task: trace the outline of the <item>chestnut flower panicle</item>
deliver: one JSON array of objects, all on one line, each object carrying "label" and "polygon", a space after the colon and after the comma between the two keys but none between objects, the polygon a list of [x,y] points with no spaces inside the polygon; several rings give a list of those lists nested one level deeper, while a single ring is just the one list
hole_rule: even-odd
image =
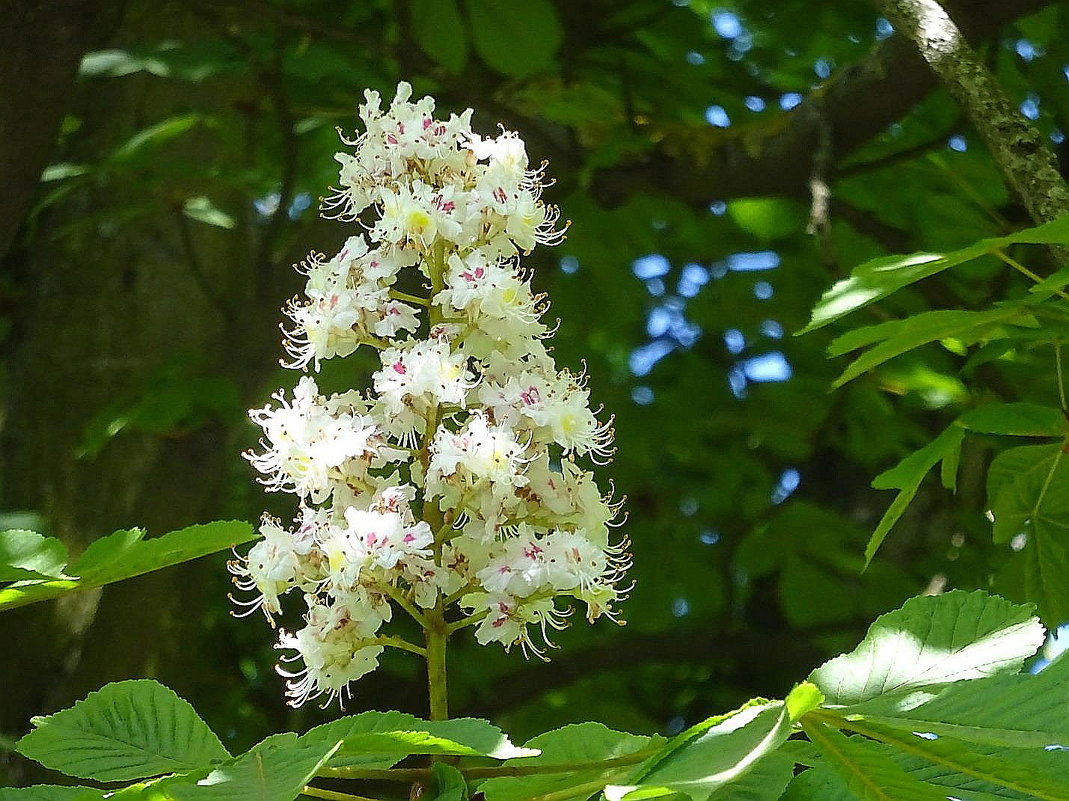
[{"label": "chestnut flower panicle", "polygon": [[[287,594],[304,599],[303,627],[279,632],[289,700],[295,706],[319,695],[344,700],[351,683],[376,667],[384,646],[424,653],[424,648],[381,632],[398,607],[424,625],[432,613],[454,632],[471,625],[477,640],[542,656],[548,630],[561,628],[570,613],[566,598],[584,603],[588,620],[615,616],[629,557],[609,536],[620,512],[576,459],[602,463],[611,457],[612,426],[592,413],[584,377],[557,368],[545,344],[551,330],[540,320],[547,306],[519,265],[520,254],[563,240],[557,210],[542,203],[542,169],[531,170],[523,141],[511,132],[486,140],[470,130],[471,111],[436,120],[431,97],[411,102],[411,86],[402,82],[387,110],[372,90],[359,110],[365,133],[345,142],[353,151],[339,154],[339,186],[323,204],[324,216],[364,226],[333,257],[313,253],[296,268],[307,277],[304,297],[288,303],[284,345],[292,367],[304,370],[367,345],[378,350],[381,364],[367,393],[352,391],[324,398],[312,376],[301,377],[290,400],[280,391],[274,403],[249,413],[263,431],[260,451],[245,454],[268,490],[295,493],[300,507],[292,529],[265,515],[261,541],[229,566],[239,588],[256,593],[247,611],[262,610],[273,625]],[[424,294],[401,292],[398,286],[423,284]],[[415,281],[399,281],[409,270],[419,271]]]}]

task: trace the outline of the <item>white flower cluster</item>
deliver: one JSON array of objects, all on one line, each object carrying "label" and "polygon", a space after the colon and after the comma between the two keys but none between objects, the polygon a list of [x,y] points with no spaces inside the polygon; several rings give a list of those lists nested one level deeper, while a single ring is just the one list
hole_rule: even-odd
[{"label": "white flower cluster", "polygon": [[[268,489],[292,492],[300,498],[300,512],[292,530],[265,516],[261,540],[230,566],[239,588],[257,593],[248,607],[279,615],[281,596],[296,590],[306,604],[303,629],[281,632],[278,646],[304,667],[289,673],[288,696],[294,706],[322,694],[344,698],[349,683],[375,668],[384,646],[423,649],[380,631],[398,606],[426,626],[431,616],[451,632],[472,624],[477,639],[542,655],[530,632],[561,627],[571,598],[584,602],[589,620],[613,615],[628,557],[608,536],[618,511],[575,458],[602,462],[610,456],[611,430],[592,413],[583,377],[557,368],[544,343],[550,332],[541,321],[544,305],[517,264],[519,253],[561,240],[556,211],[541,202],[541,170],[530,170],[523,140],[511,133],[484,140],[470,130],[470,110],[445,122],[434,118],[431,97],[410,103],[411,86],[402,82],[387,112],[376,93],[369,91],[359,113],[367,130],[338,155],[341,188],[323,205],[332,217],[362,223],[367,233],[354,236],[330,259],[314,254],[298,268],[307,275],[306,299],[291,301],[285,346],[295,367],[306,368],[366,345],[378,348],[381,364],[368,391],[322,397],[312,376],[301,377],[292,397],[249,413],[263,431],[262,452],[246,454]],[[406,267],[418,270],[412,295],[396,288]]]}]

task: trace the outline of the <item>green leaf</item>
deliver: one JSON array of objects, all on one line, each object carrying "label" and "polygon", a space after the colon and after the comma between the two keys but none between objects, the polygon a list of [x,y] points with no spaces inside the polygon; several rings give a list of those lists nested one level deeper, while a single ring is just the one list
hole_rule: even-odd
[{"label": "green leaf", "polygon": [[982,753],[951,737],[926,733],[905,732],[876,723],[865,723],[864,733],[905,754],[926,760],[958,774],[1011,790],[1051,801],[1069,801],[1069,761],[1063,752],[1036,750],[1035,756],[1044,755],[1039,762],[1030,759],[1028,764],[1022,764],[1024,753],[1017,753],[1016,749],[1000,751],[1007,759]]},{"label": "green leaf", "polygon": [[340,746],[340,741],[332,743],[325,740],[305,740],[292,733],[272,735],[241,756],[229,760],[215,769],[206,777],[195,782],[177,782],[169,785],[167,794],[178,801],[292,801],[325,764]]},{"label": "green leaf", "polygon": [[68,557],[65,546],[58,539],[45,537],[35,532],[24,530],[9,530],[0,532],[0,581],[20,581],[29,579],[70,578],[63,573]]},{"label": "green leaf", "polygon": [[[877,747],[883,749],[887,756],[906,771],[912,777],[936,787],[949,798],[965,801],[1035,801],[1037,796],[1026,794],[961,773],[947,766],[931,762],[921,757],[903,753],[881,743],[873,743]],[[1015,749],[1012,757],[1017,764],[1024,765],[1032,761],[1032,752],[1019,749]]]},{"label": "green leaf", "polygon": [[144,534],[141,530],[120,531],[94,541],[68,570],[79,579],[53,579],[42,581],[26,582],[0,589],[0,611],[6,610],[57,597],[66,593],[105,585],[201,557],[251,540],[257,535],[251,525],[243,521],[219,521],[193,526],[150,539],[143,539]]},{"label": "green leaf", "polygon": [[52,163],[42,171],[40,181],[47,182],[67,179],[81,176],[89,172],[91,168],[86,166],[67,162]]},{"label": "green leaf", "polygon": [[[837,388],[890,359],[926,344],[946,338],[977,338],[983,331],[1015,317],[1020,317],[1027,314],[1027,309],[1006,307],[982,311],[963,311],[941,310],[922,313],[901,321],[902,327],[852,362],[833,383],[832,387]],[[890,329],[881,323],[881,335],[886,334]]]},{"label": "green leaf", "polygon": [[514,746],[499,728],[484,720],[471,718],[460,718],[443,721],[425,721],[404,713],[370,711],[317,726],[303,736],[304,741],[344,742],[331,762],[331,767],[390,767],[405,756],[416,754],[479,756],[503,759],[532,755],[530,750]]},{"label": "green leaf", "polygon": [[877,701],[852,708],[847,720],[870,721],[907,732],[924,731],[986,746],[1041,749],[1052,745],[1069,743],[1069,717],[1064,712],[1069,706],[1069,659],[1062,657],[1037,674],[1005,675],[954,683],[929,700],[916,705],[907,697],[896,698],[891,705]]},{"label": "green leaf", "polygon": [[187,199],[183,205],[183,213],[191,219],[210,225],[227,229],[233,229],[236,224],[234,218],[218,208],[206,196],[195,196]]},{"label": "green leaf", "polygon": [[1046,634],[1030,607],[1017,605],[979,590],[969,593],[957,590],[942,595],[917,597],[907,601],[901,609],[882,615],[872,625],[860,645],[853,651],[830,660],[811,674],[809,680],[824,693],[828,704],[841,705],[855,704],[885,695],[932,687],[952,682],[1019,671],[1023,664],[1043,643]]},{"label": "green leaf", "polygon": [[190,705],[169,689],[152,680],[142,679],[109,684],[68,709],[32,720],[36,728],[17,742],[17,752],[65,775],[104,781],[130,781],[168,773],[192,770],[225,760],[230,756],[217,737],[199,717]]},{"label": "green leaf", "polygon": [[161,145],[186,133],[202,121],[201,115],[193,113],[171,117],[140,131],[129,139],[113,152],[110,158],[113,162],[121,163],[131,161],[140,155],[143,150]]},{"label": "green leaf", "polygon": [[728,203],[727,210],[728,216],[743,230],[763,240],[770,241],[795,235],[805,230],[808,216],[804,207],[798,201],[782,198],[740,198]]},{"label": "green leaf", "polygon": [[709,801],[769,801],[773,799],[779,799],[794,775],[795,761],[780,749],[765,755],[754,764],[752,768],[736,780],[716,790],[708,797]]},{"label": "green leaf", "polygon": [[[879,475],[871,482],[874,489],[900,489],[899,493],[882,517],[866,545],[865,556],[866,566],[870,563],[888,533],[904,512],[918,491],[925,476],[939,461],[949,461],[956,464],[965,433],[960,427],[952,425],[926,446],[904,458],[899,464]],[[949,483],[944,476],[944,484]]]},{"label": "green leaf", "polygon": [[466,7],[475,48],[481,59],[497,72],[510,77],[523,78],[552,68],[557,50],[563,39],[562,29],[554,7],[548,0],[525,0],[521,3],[508,2],[508,0],[466,0]]},{"label": "green leaf", "polygon": [[967,429],[980,433],[1033,437],[1062,437],[1069,434],[1069,422],[1061,409],[1034,403],[1018,402],[1016,403],[992,403],[973,409],[959,417],[957,423]]},{"label": "green leaf", "polygon": [[428,801],[466,801],[469,797],[467,782],[461,772],[455,767],[436,761],[432,766],[433,783],[431,793],[423,797]]},{"label": "green leaf", "polygon": [[712,718],[682,733],[672,740],[664,750],[644,765],[622,785],[610,785],[604,789],[607,801],[633,801],[677,793],[686,794],[696,801],[705,801],[716,791],[739,781],[765,757],[773,752],[786,741],[791,732],[791,723],[784,702],[755,700],[735,712]]},{"label": "green leaf", "polygon": [[82,59],[79,72],[81,77],[121,77],[141,71],[146,71],[165,78],[169,73],[167,65],[157,58],[142,56],[125,50],[115,49],[107,49],[87,53]]},{"label": "green leaf", "polygon": [[794,777],[779,801],[856,801],[856,797],[851,793],[838,773],[827,764],[823,762],[816,767],[806,770]]},{"label": "green leaf", "polygon": [[820,706],[825,701],[825,697],[818,687],[806,680],[793,688],[785,700],[789,718],[792,722],[796,722],[804,715]]},{"label": "green leaf", "polygon": [[999,455],[991,464],[989,482],[989,501],[995,518],[994,537],[996,542],[1007,543],[1017,534],[1048,533],[1047,526],[1056,529],[1069,529],[1069,489],[1066,485],[1069,463],[1060,445],[1047,446],[1025,446],[1011,449]]},{"label": "green leaf", "polygon": [[466,30],[455,0],[411,0],[411,11],[414,35],[424,52],[452,73],[457,74],[463,70],[468,58],[469,46]]},{"label": "green leaf", "polygon": [[[946,801],[947,795],[945,791],[913,777],[891,759],[879,745],[859,737],[847,737],[838,731],[818,724],[804,726],[806,733],[845,784],[850,794],[847,798],[865,801]],[[829,800],[842,797],[837,791]]]},{"label": "green leaf", "polygon": [[[657,742],[649,737],[633,735],[612,730],[599,723],[590,722],[570,725],[538,736],[526,743],[524,747],[541,751],[538,756],[507,761],[507,766],[578,764],[621,758],[637,754],[639,758]],[[493,778],[481,783],[479,790],[488,801],[522,801],[534,795],[555,794],[564,801],[567,788],[590,784],[600,780],[604,786],[624,779],[635,770],[635,763],[611,766],[600,770],[578,768],[556,774]],[[590,795],[579,791],[574,798],[581,799]]]},{"label": "green leaf", "polygon": [[1033,228],[1020,231],[1005,237],[985,239],[955,251],[944,253],[919,253],[878,257],[856,267],[848,278],[838,282],[822,296],[814,308],[809,324],[797,333],[801,335],[822,327],[850,313],[885,297],[904,287],[957,265],[1015,243],[1069,244],[1069,215]]},{"label": "green leaf", "polygon": [[0,787],[0,801],[102,801],[107,792],[97,788],[74,786],[42,785],[34,785],[20,788]]},{"label": "green leaf", "polygon": [[1059,625],[1069,618],[1069,460],[1060,445],[1014,447],[1002,453],[992,462],[988,478],[988,502],[994,518],[994,540],[998,543],[1012,542],[1018,536],[1024,536],[1024,581],[1026,598],[1038,604],[1042,619],[1052,625]]}]

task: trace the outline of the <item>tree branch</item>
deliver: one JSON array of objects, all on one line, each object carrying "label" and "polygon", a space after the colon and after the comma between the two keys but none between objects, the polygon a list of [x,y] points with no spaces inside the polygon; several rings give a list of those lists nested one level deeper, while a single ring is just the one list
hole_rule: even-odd
[{"label": "tree branch", "polygon": [[992,73],[980,60],[954,21],[936,0],[884,0],[883,10],[888,19],[913,41],[922,57],[964,111],[985,142],[1006,183],[1019,197],[1036,223],[1042,223],[1069,213],[1069,189],[1060,174],[1054,152],[1035,126],[1014,108]]},{"label": "tree branch", "polygon": [[[903,117],[939,84],[908,38],[897,33],[877,46],[869,57],[840,71],[789,114],[783,125],[767,126],[764,133],[702,130],[705,135],[696,137],[690,128],[683,136],[668,136],[642,160],[615,166],[595,174],[592,191],[607,205],[619,205],[629,196],[643,193],[668,194],[702,208],[712,200],[756,196],[791,196],[808,202],[813,153],[817,151],[823,125],[832,131],[831,158],[833,166]],[[1004,25],[1050,4],[1051,0],[955,0],[947,5],[960,14],[965,35],[976,42],[992,39]]]}]

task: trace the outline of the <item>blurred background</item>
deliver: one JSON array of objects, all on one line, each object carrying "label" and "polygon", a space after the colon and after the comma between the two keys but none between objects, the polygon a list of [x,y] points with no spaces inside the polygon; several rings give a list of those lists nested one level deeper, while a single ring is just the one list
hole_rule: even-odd
[{"label": "blurred background", "polygon": [[[515,129],[556,182],[546,195],[572,223],[566,243],[525,260],[561,323],[554,344],[558,363],[589,372],[593,399],[616,417],[617,459],[598,474],[627,500],[636,586],[624,610],[627,626],[573,624],[548,665],[459,638],[450,651],[452,713],[492,717],[519,741],[556,725],[593,718],[623,730],[670,733],[758,694],[780,696],[822,660],[853,645],[874,617],[915,593],[954,587],[1014,590],[999,576],[1010,550],[991,545],[982,479],[992,451],[981,442],[965,448],[956,497],[930,479],[867,572],[861,573],[863,545],[892,496],[869,489],[871,478],[926,442],[961,409],[978,401],[953,349],[932,345],[832,393],[828,387],[844,364],[823,354],[835,328],[794,339],[820,293],[859,262],[883,253],[950,248],[1027,224],[972,131],[913,51],[869,5],[825,0],[375,0],[352,2],[313,0],[4,0],[0,51],[0,528],[31,528],[63,539],[75,554],[100,535],[138,525],[158,534],[199,521],[293,514],[292,496],[265,496],[241,454],[257,437],[245,413],[297,376],[278,367],[280,307],[303,286],[291,265],[313,249],[333,253],[350,231],[317,217],[317,202],[336,178],[337,127],[351,135],[365,87],[391,98],[398,79],[436,97],[441,115],[475,107],[475,130]],[[12,653],[0,663],[0,784],[41,778],[10,749],[34,715],[55,711],[110,680],[151,675],[189,699],[233,751],[283,728],[299,730],[339,713],[284,705],[271,633],[261,618],[233,619],[221,555],[138,580],[0,616],[0,639]],[[1038,0],[947,0],[946,5],[983,53],[1022,112],[1060,147],[1069,128],[1067,3]],[[982,259],[854,316],[854,326],[934,307],[979,309],[1008,291],[1006,272]],[[356,686],[348,709],[426,709],[421,662],[396,651]],[[1010,400],[1025,385],[1055,392],[1047,373],[988,365],[983,391]],[[360,354],[323,370],[327,387],[363,386],[370,364]]]}]

